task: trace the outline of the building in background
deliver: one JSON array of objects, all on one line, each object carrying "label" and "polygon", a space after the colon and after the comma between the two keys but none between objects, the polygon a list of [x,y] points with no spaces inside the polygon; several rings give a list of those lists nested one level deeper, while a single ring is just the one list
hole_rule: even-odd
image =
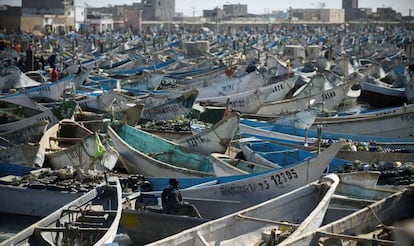
[{"label": "building in background", "polygon": [[31,0],[22,0],[22,9],[21,26],[21,30],[26,31],[31,31],[36,30],[40,27],[48,28],[44,31],[60,32],[75,31],[75,9],[73,0],[65,0],[61,1],[51,0],[39,0],[35,1]]},{"label": "building in background", "polygon": [[401,13],[396,12],[395,10],[389,7],[387,8],[377,8],[376,15],[375,13],[374,18],[375,20],[386,21],[384,20],[391,21],[398,21],[402,19]]},{"label": "building in background", "polygon": [[248,5],[244,4],[224,4],[223,7],[224,16],[229,17],[244,17],[248,15]]},{"label": "building in background", "polygon": [[1,6],[0,7],[0,30],[4,32],[15,32],[21,29],[21,23],[22,9],[21,7],[17,7],[5,5]]},{"label": "building in background", "polygon": [[142,0],[143,9],[143,13],[142,20],[161,21],[172,21],[174,16],[175,16],[175,0]]},{"label": "building in background", "polygon": [[314,9],[292,9],[292,16],[295,20],[302,21],[316,22],[333,23],[344,23],[345,18],[344,15],[344,10],[342,9],[330,9],[316,8]]}]

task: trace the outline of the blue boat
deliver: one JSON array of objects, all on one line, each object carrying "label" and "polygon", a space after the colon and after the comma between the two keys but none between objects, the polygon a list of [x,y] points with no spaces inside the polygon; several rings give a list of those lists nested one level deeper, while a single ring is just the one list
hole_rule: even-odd
[{"label": "blue boat", "polygon": [[[315,141],[318,137],[318,131],[313,129],[306,130],[284,125],[259,121],[245,119],[241,119],[240,124],[242,128],[241,132],[247,136],[251,133],[249,129],[256,129],[261,130],[265,132],[275,132],[283,134],[298,137],[295,141],[295,138],[287,136],[284,140],[286,142],[301,144],[304,144],[304,140],[306,137],[309,142]],[[325,140],[325,141],[343,139],[351,139],[352,141],[365,142],[375,142],[376,144],[386,148],[391,148],[391,149],[404,147],[408,150],[414,150],[414,138],[400,138],[386,137],[372,136],[356,134],[351,134],[321,131],[321,138]]]}]

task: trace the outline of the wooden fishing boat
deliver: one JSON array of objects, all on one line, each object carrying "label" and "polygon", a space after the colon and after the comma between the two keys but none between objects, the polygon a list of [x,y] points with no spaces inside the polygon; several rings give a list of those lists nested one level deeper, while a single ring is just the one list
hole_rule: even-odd
[{"label": "wooden fishing boat", "polygon": [[0,125],[0,132],[4,133],[18,130],[23,129],[38,122],[45,121],[49,121],[48,128],[59,122],[59,120],[66,118],[72,118],[78,106],[76,102],[72,101],[68,101],[50,108],[36,109],[19,105],[20,104],[10,103],[6,101],[0,101],[1,106],[1,110],[6,113],[2,116],[6,116]]},{"label": "wooden fishing boat", "polygon": [[199,177],[214,176],[213,169],[209,158],[185,147],[161,138],[141,130],[124,124],[125,125],[113,125],[108,128],[107,132],[117,150],[122,158],[126,170],[131,174],[136,173],[158,177]]},{"label": "wooden fishing boat", "polygon": [[66,245],[70,243],[77,245],[101,245],[112,242],[117,232],[122,210],[122,193],[120,184],[118,179],[110,177],[107,182],[99,186],[75,200],[69,203],[32,225],[23,230],[12,237],[0,243],[0,245]]},{"label": "wooden fishing boat", "polygon": [[40,149],[44,154],[46,164],[54,169],[64,168],[66,166],[71,166],[75,168],[107,170],[112,170],[117,162],[119,155],[115,149],[109,145],[107,141],[101,140],[100,136],[96,133],[95,134],[88,129],[82,126],[76,122],[71,120],[62,120],[46,132],[40,141]]},{"label": "wooden fishing boat", "polygon": [[[255,136],[277,142],[292,143],[298,145],[302,145],[316,146],[318,140],[319,134],[317,129],[302,129],[295,127],[260,121],[241,119],[240,122],[240,131],[243,136]],[[380,146],[384,149],[390,149],[390,153],[384,152],[381,153],[377,152],[367,153],[361,152],[361,154],[357,153],[356,154],[367,159],[376,159],[384,157],[384,160],[394,160],[398,156],[406,159],[411,157],[412,153],[402,153],[401,150],[411,150],[413,145],[413,141],[411,137],[404,138],[367,135],[330,131],[324,128],[330,124],[322,125],[320,135],[321,141],[325,143],[341,139],[346,139],[359,142],[360,143],[371,143],[375,146]],[[365,124],[363,118],[355,120],[359,122],[363,125]],[[346,157],[346,156],[353,157],[348,154],[341,152],[341,156]],[[350,119],[349,124],[354,121]],[[375,125],[378,126],[385,127],[382,125]],[[357,124],[353,125],[356,127]],[[345,125],[346,120],[344,120]]]},{"label": "wooden fishing boat", "polygon": [[378,186],[377,182],[381,172],[369,171],[361,171],[363,172],[341,173],[336,174],[340,177],[341,181],[336,190],[335,194],[332,198],[327,212],[324,219],[324,224],[327,224],[344,217],[375,202],[393,194],[403,188],[396,187],[386,187]]},{"label": "wooden fishing boat", "polygon": [[34,144],[38,143],[45,132],[47,127],[48,127],[49,122],[47,121],[40,121],[38,122],[21,129],[17,130],[12,130],[14,131],[0,133],[0,137],[6,139],[8,143],[7,147],[8,146],[11,147],[11,145],[16,145],[26,143],[34,143]]},{"label": "wooden fishing boat", "polygon": [[142,245],[148,243],[159,240],[168,236],[173,235],[187,229],[208,221],[209,220],[194,217],[166,214],[162,212],[162,208],[159,204],[157,196],[145,194],[140,194],[138,198],[136,198],[135,204],[135,208],[129,205],[129,198],[126,199],[120,222],[120,227],[122,231],[126,232],[132,241],[136,244]]},{"label": "wooden fishing boat", "polygon": [[263,105],[268,97],[272,94],[274,90],[273,86],[271,87],[267,86],[263,87],[257,89],[251,90],[245,92],[234,94],[227,96],[212,97],[197,99],[197,100],[201,105],[218,106],[223,106],[230,105],[231,109],[238,112],[243,113],[250,113],[248,114],[256,113],[259,108]]},{"label": "wooden fishing boat", "polygon": [[77,101],[82,110],[90,111],[100,113],[107,113],[111,111],[113,102],[118,92],[114,91],[104,92],[106,91],[97,92],[100,94],[95,95],[86,95],[86,98]]},{"label": "wooden fishing boat", "polygon": [[393,107],[400,106],[408,102],[405,93],[405,87],[394,87],[390,84],[383,82],[379,79],[370,76],[366,76],[359,82],[362,89],[361,98],[373,105],[377,107],[381,106],[384,107]]},{"label": "wooden fishing boat", "polygon": [[313,157],[314,154],[310,152],[298,149],[294,149],[286,146],[276,144],[268,141],[264,141],[259,139],[248,138],[238,140],[239,145],[244,157],[249,161],[255,163],[274,168],[279,168],[290,165],[293,163],[300,162]]},{"label": "wooden fishing boat", "polygon": [[[319,154],[317,157],[298,163],[268,172],[257,174],[242,175],[242,180],[239,176],[219,177],[213,178],[206,180],[204,185],[199,183],[199,186],[186,189],[182,185],[181,192],[184,199],[189,201],[197,207],[203,218],[214,219],[246,208],[288,192],[317,180],[326,169],[338,150],[342,147],[342,142],[338,142]],[[167,180],[163,187],[153,186],[154,191],[149,193],[159,196],[161,192],[156,190],[165,188]],[[188,183],[185,178],[180,178],[180,185]],[[229,179],[230,177],[233,181],[220,182],[221,179]],[[210,209],[214,203],[215,210]]]},{"label": "wooden fishing boat", "polygon": [[274,102],[267,103],[263,104],[261,108],[256,113],[268,116],[284,113],[291,112],[301,111],[305,110],[310,107],[316,109],[317,107],[320,111],[327,110],[331,110],[335,109],[342,103],[346,96],[346,94],[349,89],[355,82],[352,80],[324,91],[319,90],[315,90],[310,93],[306,93],[301,96]]},{"label": "wooden fishing boat", "polygon": [[198,90],[192,90],[184,93],[180,96],[174,99],[166,101],[166,102],[160,105],[149,107],[144,108],[141,118],[147,120],[163,120],[174,119],[179,116],[186,115],[189,113],[196,99],[198,94]]},{"label": "wooden fishing boat", "polygon": [[324,131],[360,135],[366,135],[384,137],[391,137],[403,139],[404,138],[412,138],[414,135],[414,122],[411,120],[414,116],[414,105],[412,104],[397,107],[371,110],[357,114],[333,116],[331,117],[317,117],[313,126],[314,129],[318,123],[323,126]]},{"label": "wooden fishing boat", "polygon": [[1,149],[0,150],[0,158],[1,162],[11,163],[16,164],[32,167],[37,166],[42,166],[44,158],[39,150],[40,146],[37,144],[25,143],[27,144],[21,144]]},{"label": "wooden fishing boat", "polygon": [[179,139],[175,141],[175,143],[193,150],[196,152],[206,155],[208,155],[214,152],[219,153],[224,153],[227,149],[234,137],[238,128],[240,117],[239,113],[233,112],[223,117],[223,119],[218,122],[211,127],[204,130],[196,134]]},{"label": "wooden fishing boat", "polygon": [[61,99],[65,90],[68,88],[72,88],[77,89],[87,77],[92,70],[87,70],[76,75],[69,75],[59,80],[52,83],[48,83],[44,84],[16,93],[7,95],[6,97],[18,97],[22,94],[26,95],[30,98],[37,101],[41,100],[44,101],[57,101]]},{"label": "wooden fishing boat", "polygon": [[227,96],[238,93],[244,92],[250,90],[256,89],[266,85],[266,81],[260,74],[254,73],[248,73],[238,77],[227,78],[222,81],[215,81],[210,85],[206,87],[196,87],[199,92],[199,98],[204,98],[222,96]]},{"label": "wooden fishing boat", "polygon": [[[413,216],[412,212],[414,208],[413,197],[414,193],[413,186],[410,186],[405,189],[395,193],[371,204],[345,217],[323,226],[312,232],[303,235],[291,242],[298,245],[314,245],[320,243],[327,245],[348,245],[352,243],[362,243],[386,245],[410,245],[412,242],[412,229],[408,227],[404,227],[404,224],[413,220]],[[411,237],[408,236],[411,231]]]},{"label": "wooden fishing boat", "polygon": [[244,245],[265,244],[269,243],[273,244],[280,243],[279,245],[289,245],[291,240],[304,233],[317,229],[321,224],[331,198],[339,182],[339,178],[333,174],[329,174],[319,180],[267,201],[229,215],[203,224],[166,238],[149,245],[216,245],[218,242],[221,245]]},{"label": "wooden fishing boat", "polygon": [[4,92],[6,92],[10,90],[11,89],[17,89],[28,88],[41,85],[42,84],[30,78],[17,67],[15,66],[10,66],[6,68],[5,69],[0,79],[0,90]]}]

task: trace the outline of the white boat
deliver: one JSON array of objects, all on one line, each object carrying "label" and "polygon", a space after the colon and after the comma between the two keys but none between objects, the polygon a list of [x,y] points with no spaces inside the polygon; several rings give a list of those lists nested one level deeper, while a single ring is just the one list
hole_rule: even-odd
[{"label": "white boat", "polygon": [[82,126],[76,122],[71,120],[63,120],[49,129],[44,135],[40,141],[40,150],[45,156],[45,162],[54,169],[60,169],[66,166],[71,166],[75,168],[105,170],[112,170],[115,166],[119,156],[118,152],[105,140],[101,140],[99,135]]},{"label": "white boat", "polygon": [[47,127],[48,127],[48,121],[40,121],[36,123],[35,123],[24,128],[7,132],[0,133],[0,137],[6,139],[8,143],[9,146],[19,144],[30,143],[34,143],[34,144],[38,143],[45,132]]},{"label": "white boat", "polygon": [[315,230],[320,226],[331,199],[339,182],[339,178],[333,174],[329,174],[319,180],[272,199],[221,218],[208,222],[174,235],[148,245],[254,245],[267,244],[290,245],[290,241],[307,232]]},{"label": "white boat", "polygon": [[387,107],[392,106],[400,106],[407,102],[405,91],[405,87],[394,87],[390,84],[383,82],[379,79],[369,76],[365,76],[359,83],[362,89],[361,97],[367,101],[371,104],[375,106],[383,106]]},{"label": "white boat", "polygon": [[66,245],[69,243],[76,245],[103,245],[107,243],[112,243],[116,235],[122,210],[122,193],[121,186],[117,178],[110,177],[107,182],[99,186],[55,211],[39,221],[29,226],[10,238],[0,243],[0,245]]},{"label": "white boat", "polygon": [[52,108],[48,108],[42,107],[42,110],[23,106],[16,104],[10,103],[6,103],[6,101],[0,101],[2,106],[1,110],[5,110],[13,116],[6,121],[6,122],[0,125],[0,132],[6,133],[7,132],[16,131],[22,129],[39,122],[45,121],[49,121],[48,128],[59,122],[59,120],[66,118],[72,118],[78,106],[76,102],[70,101],[65,102]]},{"label": "white boat", "polygon": [[22,94],[26,95],[30,98],[34,100],[40,100],[57,101],[61,99],[64,93],[67,88],[73,88],[77,89],[87,77],[92,70],[88,70],[76,75],[69,75],[57,81],[44,84],[28,89],[24,91],[8,95],[7,97],[18,97]]},{"label": "white boat", "polygon": [[406,138],[412,138],[414,135],[414,122],[410,119],[414,118],[414,104],[410,104],[399,107],[389,108],[376,110],[372,110],[365,113],[328,117],[317,117],[312,128],[315,128],[317,124],[322,126],[323,131],[330,132],[344,133],[366,135],[383,137]]},{"label": "white boat", "polygon": [[260,115],[270,116],[279,114],[284,113],[301,111],[305,110],[310,107],[321,111],[328,110],[336,109],[343,101],[349,89],[354,83],[354,81],[350,81],[343,84],[336,86],[331,89],[324,91],[318,90],[312,91],[311,95],[302,95],[299,97],[295,97],[291,99],[287,99],[275,102],[266,103],[256,112]]},{"label": "white boat", "polygon": [[39,150],[39,144],[25,143],[27,144],[21,144],[5,148],[0,148],[0,158],[1,162],[8,163],[16,164],[33,167],[36,166],[42,166],[44,157]]},{"label": "white boat", "polygon": [[10,66],[6,68],[5,68],[2,75],[0,79],[0,90],[2,91],[6,91],[12,89],[17,89],[28,88],[41,85],[42,84],[30,78],[17,67],[15,66]]},{"label": "white boat", "polygon": [[237,111],[241,113],[256,113],[259,108],[263,105],[268,97],[272,94],[274,90],[273,86],[267,86],[260,88],[226,96],[212,97],[197,99],[197,100],[201,105],[218,106],[225,106],[229,104],[232,110]]},{"label": "white boat", "polygon": [[77,101],[82,110],[90,111],[100,113],[107,113],[111,111],[114,100],[118,92],[114,91],[104,92],[106,91],[102,91],[97,95],[90,95],[92,96],[87,95],[87,98],[83,99]]},{"label": "white boat", "polygon": [[160,105],[156,105],[151,107],[145,107],[142,113],[141,118],[147,120],[163,120],[174,119],[179,116],[186,115],[189,113],[196,99],[198,94],[198,90],[193,90],[182,93],[182,95],[174,99],[169,100],[164,103]]},{"label": "white boat", "polygon": [[[254,175],[253,174],[246,176],[246,178],[224,183],[215,183],[211,182],[207,185],[189,189],[180,189],[183,199],[189,201],[196,206],[204,218],[213,219],[218,218],[276,197],[317,180],[326,169],[338,150],[342,147],[343,142],[337,142],[316,157],[308,160],[268,172]],[[157,194],[159,197],[161,192],[150,192],[150,194]],[[213,204],[215,209],[210,209]],[[183,182],[183,178],[179,178]]]},{"label": "white boat", "polygon": [[203,98],[221,96],[228,96],[234,94],[243,92],[254,89],[259,88],[267,84],[262,75],[254,72],[251,73],[245,74],[239,77],[234,77],[218,82],[216,82],[206,87],[196,88],[199,92],[198,98]]},{"label": "white boat", "polygon": [[414,192],[412,185],[405,189],[395,193],[360,209],[349,215],[323,226],[312,232],[306,233],[292,241],[292,245],[314,245],[320,243],[324,245],[352,245],[358,243],[386,245],[411,245],[413,241],[412,234],[410,235],[410,230],[407,223],[412,220],[414,208],[413,198]]},{"label": "white boat", "polygon": [[196,152],[207,155],[214,152],[220,153],[224,153],[227,149],[236,133],[238,128],[240,117],[239,113],[233,112],[225,117],[211,127],[204,130],[196,134],[192,135],[176,140],[175,143],[193,150]]}]

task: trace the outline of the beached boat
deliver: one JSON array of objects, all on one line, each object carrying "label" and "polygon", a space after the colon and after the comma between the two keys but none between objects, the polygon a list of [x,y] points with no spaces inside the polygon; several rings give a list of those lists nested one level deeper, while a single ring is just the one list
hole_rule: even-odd
[{"label": "beached boat", "polygon": [[102,245],[106,243],[112,243],[117,232],[122,210],[121,186],[118,179],[110,177],[107,182],[99,186],[75,200],[69,203],[32,225],[26,228],[12,237],[0,243],[0,245],[66,245],[69,243],[76,245]]},{"label": "beached boat", "polygon": [[104,173],[94,170],[89,170],[75,169],[71,167],[66,167],[65,169],[53,170],[49,168],[35,168],[19,165],[12,164],[5,166],[10,175],[0,178],[0,194],[2,197],[3,204],[0,208],[0,213],[34,216],[39,217],[44,217],[63,206],[69,202],[74,200],[95,187],[104,181]]},{"label": "beached boat", "polygon": [[251,73],[244,74],[238,77],[234,77],[228,78],[218,81],[213,82],[212,84],[206,87],[202,87],[196,86],[196,87],[199,92],[198,98],[204,98],[222,96],[227,96],[238,93],[244,92],[250,90],[256,89],[266,85],[266,81],[261,74],[253,72]]},{"label": "beached boat", "polygon": [[11,163],[16,164],[32,167],[37,166],[42,166],[44,158],[42,154],[39,150],[40,146],[37,144],[25,143],[27,144],[21,144],[10,147],[0,149],[0,158],[1,162]]},{"label": "beached boat", "polygon": [[54,169],[60,169],[66,166],[71,166],[75,168],[106,170],[112,170],[116,164],[119,155],[115,149],[105,140],[101,140],[101,138],[98,134],[93,132],[74,121],[70,120],[62,120],[46,132],[40,141],[40,149],[45,156],[45,160],[46,164]]},{"label": "beached boat", "polygon": [[133,127],[126,125],[114,125],[107,128],[107,132],[117,150],[122,158],[125,167],[128,173],[134,174],[135,173],[158,177],[197,177],[214,176],[213,168],[208,157],[200,154],[183,146],[158,137],[154,135]]},{"label": "beached boat", "polygon": [[59,120],[67,118],[72,118],[78,106],[76,102],[72,101],[68,101],[50,108],[36,109],[19,105],[20,104],[10,103],[6,101],[0,101],[1,108],[0,109],[6,113],[2,115],[5,116],[2,120],[2,124],[0,124],[0,132],[4,133],[18,130],[23,129],[29,126],[42,121],[49,121],[48,128],[59,122]]},{"label": "beached boat", "polygon": [[15,66],[10,66],[6,68],[5,67],[0,78],[0,89],[1,91],[6,92],[10,90],[11,89],[19,89],[28,88],[41,85],[42,84],[30,78],[17,67]]},{"label": "beached boat", "polygon": [[345,217],[323,226],[312,232],[306,233],[300,237],[296,238],[292,243],[298,245],[314,245],[320,243],[324,245],[347,245],[359,243],[386,245],[409,245],[413,242],[412,233],[412,228],[408,227],[410,220],[412,224],[413,215],[412,212],[414,208],[413,197],[414,193],[413,186],[410,186],[405,189],[384,198],[357,211]]},{"label": "beached boat", "polygon": [[360,135],[366,135],[383,137],[404,138],[412,138],[414,135],[414,122],[411,120],[414,116],[414,104],[411,104],[398,107],[371,110],[357,114],[332,116],[333,117],[317,117],[313,126],[315,129],[317,124],[322,125],[324,131]]},{"label": "beached boat", "polygon": [[264,141],[260,139],[248,138],[238,140],[239,145],[244,157],[249,161],[255,163],[274,168],[279,168],[290,165],[293,163],[300,162],[313,157],[315,155],[310,152],[292,148],[285,146],[276,144],[268,141]]},{"label": "beached boat", "polygon": [[145,120],[163,120],[174,119],[179,116],[186,115],[189,113],[196,99],[198,94],[198,90],[193,90],[182,93],[182,95],[174,99],[169,100],[164,103],[160,105],[156,105],[151,107],[145,107],[142,113],[141,118]]},{"label": "beached boat", "polygon": [[7,146],[11,147],[13,145],[28,143],[38,143],[45,132],[47,127],[48,127],[49,122],[47,121],[40,121],[38,122],[21,129],[15,130],[8,132],[4,132],[0,133],[0,137],[6,140],[7,140]]},{"label": "beached boat", "polygon": [[83,110],[100,113],[106,113],[111,112],[113,102],[118,92],[114,91],[108,91],[110,92],[103,91],[99,91],[101,92],[97,92],[97,95],[86,95],[86,98],[77,101],[77,102],[82,110]]},{"label": "beached boat", "polygon": [[158,199],[155,195],[140,194],[135,203],[135,208],[128,206],[128,199],[123,205],[127,207],[123,209],[120,224],[121,230],[127,233],[131,240],[136,244],[142,245],[148,243],[159,240],[168,236],[173,235],[187,229],[208,221],[208,220],[199,218],[168,214],[163,213],[162,208],[158,203]]},{"label": "beached boat", "polygon": [[341,181],[336,190],[334,197],[332,197],[329,207],[324,219],[324,224],[327,224],[344,217],[375,202],[393,194],[404,188],[392,187],[386,187],[378,186],[377,182],[380,176],[380,172],[372,171],[361,171],[363,172],[340,173],[336,174],[340,177]]},{"label": "beached boat", "polygon": [[215,245],[219,243],[221,245],[244,245],[269,244],[289,245],[291,240],[304,233],[317,229],[321,224],[331,198],[339,182],[339,178],[335,174],[330,174],[316,181],[278,197],[216,220],[211,221],[187,230],[156,242],[149,245]]},{"label": "beached boat", "polygon": [[[205,185],[194,186],[190,189],[181,188],[181,192],[183,199],[189,201],[197,207],[203,218],[214,219],[241,210],[283,194],[310,183],[318,179],[326,169],[338,150],[342,147],[343,142],[338,142],[319,154],[317,157],[298,163],[268,172],[257,174],[243,175],[244,179],[234,179],[239,176],[231,176],[234,181],[226,182],[218,182],[222,178],[227,179],[230,177],[218,177],[205,181]],[[160,191],[155,191],[157,189],[164,189],[168,180],[164,182],[164,187],[154,187],[154,191],[150,193],[160,196]],[[188,183],[185,178],[180,178],[180,184]],[[211,209],[213,204],[216,209]]]},{"label": "beached boat", "polygon": [[[323,142],[334,141],[340,139],[350,139],[353,141],[369,143],[391,149],[391,150],[404,148],[408,149],[412,149],[413,141],[411,137],[401,138],[393,136],[384,136],[366,135],[363,133],[353,133],[348,130],[346,134],[343,129],[339,132],[329,130],[329,122],[331,121],[335,122],[335,117],[327,119],[327,124],[323,124],[322,119],[319,120],[321,129],[319,134],[317,129],[302,129],[286,125],[243,119],[240,120],[240,132],[244,135],[250,136],[255,135],[265,139],[280,139],[281,142],[295,143],[299,145],[315,145],[320,135]],[[365,122],[366,117],[361,116],[361,117],[354,120],[350,119],[348,124],[357,121],[362,125],[370,124]],[[381,127],[385,130],[386,125],[382,125],[380,122],[380,112],[378,112],[378,123],[371,126],[376,127]],[[390,124],[390,127],[397,128],[401,127],[408,130],[409,122],[405,122],[406,126],[401,125],[394,127]],[[365,130],[373,132],[378,130],[368,128]],[[359,131],[356,122],[354,125],[355,131]],[[344,120],[340,121],[345,125],[347,121],[344,115]],[[334,130],[340,130],[339,125]]]},{"label": "beached boat", "polygon": [[234,137],[238,128],[240,117],[239,113],[233,112],[229,114],[224,116],[223,119],[218,122],[212,126],[196,134],[179,139],[175,141],[175,143],[193,150],[196,152],[206,155],[208,155],[214,152],[219,153],[224,153],[227,149]]},{"label": "beached boat", "polygon": [[259,108],[263,105],[268,97],[273,93],[274,89],[275,88],[267,86],[260,88],[226,96],[212,97],[197,99],[197,100],[201,105],[218,106],[223,106],[230,105],[231,109],[238,112],[243,113],[256,113]]},{"label": "beached boat", "polygon": [[76,75],[69,75],[57,81],[43,84],[23,91],[5,96],[3,97],[18,97],[22,95],[25,95],[34,100],[39,101],[37,100],[48,101],[56,101],[60,100],[63,96],[64,92],[67,88],[71,88],[78,89],[82,82],[87,78],[89,74],[92,70],[87,70]]},{"label": "beached boat", "polygon": [[263,104],[261,108],[257,112],[257,114],[262,115],[271,116],[277,114],[301,111],[305,110],[310,107],[321,111],[326,110],[331,110],[335,109],[342,103],[346,96],[346,94],[349,89],[355,82],[352,80],[324,91],[318,90],[313,90],[309,96],[310,91],[303,95],[288,99]]}]

